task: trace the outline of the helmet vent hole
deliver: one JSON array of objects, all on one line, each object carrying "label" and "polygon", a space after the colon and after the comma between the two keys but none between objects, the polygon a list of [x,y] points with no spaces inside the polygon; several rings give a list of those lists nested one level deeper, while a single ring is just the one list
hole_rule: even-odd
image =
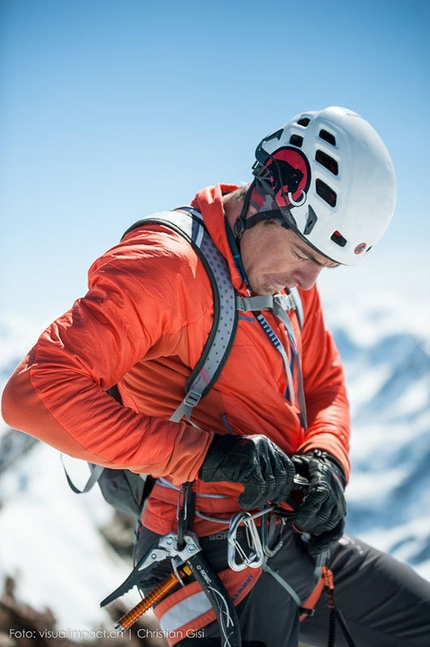
[{"label": "helmet vent hole", "polygon": [[310,118],[306,117],[303,117],[297,121],[297,124],[304,127],[307,127],[310,122]]},{"label": "helmet vent hole", "polygon": [[333,174],[337,176],[339,171],[338,168],[338,164],[336,160],[335,160],[324,152],[317,149],[315,157],[316,161],[329,170]]},{"label": "helmet vent hole", "polygon": [[262,141],[267,142],[268,142],[274,139],[280,140],[281,137],[283,133],[283,128],[281,128],[279,129],[268,136]]},{"label": "helmet vent hole", "polygon": [[347,240],[341,235],[339,231],[335,231],[331,236],[331,240],[341,247],[343,247],[347,244]]},{"label": "helmet vent hole", "polygon": [[302,147],[303,141],[303,137],[299,136],[300,135],[293,134],[290,139],[290,144],[297,147]]},{"label": "helmet vent hole", "polygon": [[316,191],[319,196],[332,207],[336,206],[337,199],[337,195],[335,191],[322,181],[320,179],[316,179]]},{"label": "helmet vent hole", "polygon": [[324,129],[321,129],[319,133],[319,137],[325,141],[333,146],[336,146],[336,140],[333,134],[330,133]]}]

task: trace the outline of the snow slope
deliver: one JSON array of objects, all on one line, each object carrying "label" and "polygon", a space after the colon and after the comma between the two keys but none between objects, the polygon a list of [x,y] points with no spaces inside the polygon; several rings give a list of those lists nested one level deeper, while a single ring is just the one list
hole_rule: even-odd
[{"label": "snow slope", "polygon": [[333,333],[343,361],[348,388],[353,422],[351,443],[352,477],[347,491],[349,507],[346,531],[355,534],[413,566],[421,575],[430,581],[430,306],[430,298],[408,303],[394,294],[367,294],[354,295],[353,300],[344,300],[340,306],[328,299],[326,305],[326,318]]},{"label": "snow slope", "polygon": [[[110,520],[111,509],[96,490],[80,497],[72,493],[66,482],[58,451],[37,442],[34,447],[0,478],[1,505],[0,514],[0,575],[12,575],[17,581],[19,598],[39,610],[49,606],[57,620],[57,627],[69,635],[79,635],[101,625],[113,629],[113,623],[107,612],[99,609],[99,603],[125,579],[131,570],[130,564],[120,558],[109,546],[98,530]],[[131,593],[126,599],[130,608],[139,601],[138,593]]]}]

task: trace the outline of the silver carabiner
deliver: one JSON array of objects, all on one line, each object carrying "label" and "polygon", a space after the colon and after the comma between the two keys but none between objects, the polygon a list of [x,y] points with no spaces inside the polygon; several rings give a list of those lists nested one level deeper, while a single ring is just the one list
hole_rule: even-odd
[{"label": "silver carabiner", "polygon": [[[258,530],[254,520],[255,516],[245,511],[237,514],[231,519],[228,534],[228,563],[230,568],[235,571],[241,571],[248,567],[255,568],[261,567],[264,561],[265,556]],[[237,539],[237,533],[241,523],[245,526],[247,537],[249,552],[246,552]],[[238,561],[237,556],[238,555],[241,561]]]}]

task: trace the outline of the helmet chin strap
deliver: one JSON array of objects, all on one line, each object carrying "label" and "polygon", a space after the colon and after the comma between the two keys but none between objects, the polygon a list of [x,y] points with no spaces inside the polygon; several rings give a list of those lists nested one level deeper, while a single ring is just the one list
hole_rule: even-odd
[{"label": "helmet chin strap", "polygon": [[[262,222],[264,220],[282,220],[285,227],[288,223],[281,209],[273,209],[267,208],[267,204],[265,205],[261,192],[259,191],[255,180],[254,180],[246,193],[241,212],[234,225],[233,232],[238,243],[243,236],[243,232],[254,227],[258,222]],[[263,210],[266,206],[266,210],[259,211],[248,218],[246,216],[250,204],[255,205],[257,209],[260,206]]]},{"label": "helmet chin strap", "polygon": [[236,238],[237,242],[239,242],[245,230],[248,228],[246,224],[246,216],[250,203],[252,193],[254,190],[256,182],[255,183],[255,179],[251,184],[246,193],[245,196],[241,212],[234,224],[233,231],[234,235]]},{"label": "helmet chin strap", "polygon": [[[286,225],[288,221],[280,208],[273,208],[276,204],[273,199],[267,200],[267,198],[270,194],[264,185],[264,181],[257,179],[252,182],[245,196],[241,212],[234,224],[233,231],[237,241],[239,243],[243,235],[244,231],[253,227],[259,222],[267,220],[282,220]],[[250,204],[260,209],[264,209],[247,218],[247,214]]]}]

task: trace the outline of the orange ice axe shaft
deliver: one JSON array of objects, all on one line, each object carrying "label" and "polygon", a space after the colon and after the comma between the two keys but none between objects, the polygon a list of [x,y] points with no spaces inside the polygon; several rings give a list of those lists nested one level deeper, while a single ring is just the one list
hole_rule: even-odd
[{"label": "orange ice axe shaft", "polygon": [[[130,628],[138,619],[142,615],[151,607],[163,598],[179,581],[178,576],[173,572],[159,584],[140,602],[120,619],[115,625],[115,629],[124,631]],[[180,577],[190,576],[193,573],[188,565],[184,565],[178,568],[178,572]]]}]

